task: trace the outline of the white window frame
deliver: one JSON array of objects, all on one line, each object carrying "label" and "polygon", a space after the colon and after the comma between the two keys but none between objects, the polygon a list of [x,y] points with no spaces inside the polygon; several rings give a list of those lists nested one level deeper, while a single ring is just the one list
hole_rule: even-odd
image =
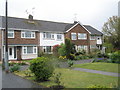
[{"label": "white window frame", "polygon": [[8,38],[14,38],[14,31],[15,30],[8,30],[8,34],[11,33],[13,34],[13,36],[12,37],[8,36]]},{"label": "white window frame", "polygon": [[[43,39],[54,39],[55,37],[54,38],[54,33],[47,32],[43,32]],[[48,38],[46,34],[50,34],[50,38]]]},{"label": "white window frame", "polygon": [[88,50],[87,46],[88,47],[87,45],[79,45],[77,48],[79,52],[79,50],[83,50],[87,51]]},{"label": "white window frame", "polygon": [[[57,40],[62,40],[62,34],[57,34]],[[60,35],[61,38],[60,39],[58,38]]]},{"label": "white window frame", "polygon": [[[90,39],[91,40],[96,40],[96,36],[92,36],[91,34]],[[94,37],[94,38],[93,39],[93,37]]]},{"label": "white window frame", "polygon": [[[71,33],[71,40],[77,40],[77,34],[75,33]],[[75,35],[75,38],[72,36]]]},{"label": "white window frame", "polygon": [[[23,54],[37,54],[37,46],[23,46],[22,48]],[[28,47],[32,47],[33,49],[33,53],[28,53]],[[26,53],[23,51],[26,50]],[[35,51],[36,48],[36,53]]]},{"label": "white window frame", "polygon": [[[78,39],[87,39],[87,34],[85,33],[78,33]],[[79,35],[84,35],[84,37],[80,38],[82,37]]]},{"label": "white window frame", "polygon": [[[35,38],[35,32],[31,31],[21,31],[21,38]],[[31,37],[26,37],[25,33],[26,35],[26,32],[31,32]]]}]

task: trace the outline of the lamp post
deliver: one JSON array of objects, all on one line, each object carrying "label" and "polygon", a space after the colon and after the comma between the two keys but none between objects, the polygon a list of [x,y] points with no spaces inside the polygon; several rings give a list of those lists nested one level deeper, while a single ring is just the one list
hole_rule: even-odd
[{"label": "lamp post", "polygon": [[6,0],[5,7],[5,22],[6,20],[5,25],[5,70],[7,74],[9,70],[8,61],[8,18],[7,13],[8,15],[8,9],[7,0]]}]

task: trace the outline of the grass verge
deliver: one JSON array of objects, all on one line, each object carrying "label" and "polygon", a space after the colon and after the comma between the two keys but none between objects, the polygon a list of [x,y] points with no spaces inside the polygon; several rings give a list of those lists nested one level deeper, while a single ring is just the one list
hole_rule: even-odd
[{"label": "grass verge", "polygon": [[[54,72],[56,73],[57,72],[63,73],[62,74],[60,81],[61,79],[61,85],[65,86],[67,88],[86,88],[92,85],[96,85],[97,83],[97,85],[106,86],[108,88],[113,87],[111,86],[117,85],[118,81],[118,77],[114,77],[105,75],[98,74],[85,72],[77,71],[72,70],[68,69],[61,68],[57,68],[57,70],[56,68]],[[37,83],[46,87],[49,87],[53,85],[56,85],[56,82],[55,84],[53,80],[55,79],[52,77],[48,80],[50,81],[41,82]],[[15,74],[20,76],[25,77],[25,75],[23,71],[19,71],[21,72],[15,72]],[[31,77],[27,77],[25,78],[33,81],[35,80],[35,77],[33,76]]]},{"label": "grass verge", "polygon": [[104,63],[98,62],[100,63],[90,63],[80,64],[76,64],[72,66],[74,67],[81,68],[90,69],[103,71],[110,72],[120,73],[120,71],[118,69],[118,65],[120,65],[120,64],[110,63]]}]

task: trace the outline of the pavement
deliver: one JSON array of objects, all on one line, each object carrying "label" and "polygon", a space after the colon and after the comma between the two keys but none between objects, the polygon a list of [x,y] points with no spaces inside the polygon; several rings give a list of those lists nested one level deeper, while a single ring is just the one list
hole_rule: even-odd
[{"label": "pavement", "polygon": [[108,72],[95,70],[88,69],[80,68],[74,68],[73,70],[81,71],[85,72],[96,73],[106,75],[111,76],[120,77],[120,73],[118,74],[119,73]]},{"label": "pavement", "polygon": [[[2,80],[2,88],[45,88],[42,86],[38,85],[38,84],[31,81],[23,78],[15,75],[11,73],[6,74],[3,70],[2,72],[2,67],[0,67],[0,73],[2,73],[2,78],[0,77],[1,82]],[[0,87],[1,89],[1,85]]]}]

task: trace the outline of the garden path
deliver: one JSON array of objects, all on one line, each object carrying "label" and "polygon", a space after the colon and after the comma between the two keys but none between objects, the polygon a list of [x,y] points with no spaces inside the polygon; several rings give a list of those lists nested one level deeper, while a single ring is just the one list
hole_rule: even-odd
[{"label": "garden path", "polygon": [[81,71],[85,72],[96,73],[106,75],[118,77],[120,77],[120,73],[107,72],[103,71],[94,70],[90,69],[78,68],[73,68],[73,70]]}]

